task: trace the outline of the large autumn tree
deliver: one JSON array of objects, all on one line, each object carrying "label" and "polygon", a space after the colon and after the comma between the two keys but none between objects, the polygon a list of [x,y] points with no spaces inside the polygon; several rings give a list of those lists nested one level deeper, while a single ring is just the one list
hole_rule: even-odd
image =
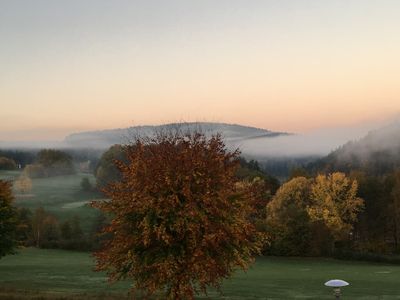
[{"label": "large autumn tree", "polygon": [[138,139],[131,145],[126,147],[127,163],[117,163],[122,175],[122,181],[111,184],[105,192],[112,199],[95,205],[112,216],[111,224],[104,230],[112,236],[101,250],[95,253],[97,260],[97,270],[107,270],[111,280],[127,278],[132,279],[137,290],[142,290],[148,295],[158,291],[165,292],[165,296],[170,299],[192,299],[197,292],[205,292],[209,286],[218,287],[223,279],[230,276],[238,266],[245,269],[261,249],[264,238],[250,221],[249,216],[252,212],[251,193],[239,183],[235,174],[239,165],[238,152],[231,152],[226,149],[221,137],[217,135],[209,138],[199,133],[183,134],[177,131],[176,133],[161,133],[152,138]]},{"label": "large autumn tree", "polygon": [[12,191],[12,187],[11,183],[6,181],[0,180],[0,257],[14,252],[14,250],[17,245],[16,237],[17,225],[17,214],[16,210],[12,205],[13,198]]}]

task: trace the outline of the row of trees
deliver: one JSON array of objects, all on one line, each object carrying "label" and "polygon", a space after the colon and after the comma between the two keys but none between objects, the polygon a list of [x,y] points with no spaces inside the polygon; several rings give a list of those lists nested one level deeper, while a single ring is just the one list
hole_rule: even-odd
[{"label": "row of trees", "polygon": [[[98,149],[73,149],[69,148],[67,149],[62,149],[56,150],[62,152],[70,157],[74,163],[79,169],[81,164],[84,171],[92,172],[95,168],[100,157],[104,150]],[[0,149],[0,157],[6,158],[12,161],[12,166],[24,168],[28,165],[32,164],[36,164],[38,161],[38,153],[43,150],[29,149]],[[2,166],[1,159],[0,160],[0,170],[3,170]],[[47,149],[47,151],[53,152],[55,150]],[[9,163],[7,163],[7,167],[10,167]]]},{"label": "row of trees", "polygon": [[[353,195],[364,200],[363,208],[359,211],[357,219],[353,223],[353,227],[347,240],[336,242],[336,249],[351,257],[377,257],[383,260],[383,255],[400,254],[400,169],[381,175],[376,175],[363,171],[354,170],[345,176],[352,184],[357,185],[356,194],[353,190]],[[276,255],[332,255],[332,248],[328,240],[332,241],[330,230],[326,230],[325,225],[319,225],[315,226],[320,232],[313,231],[312,226],[300,227],[314,217],[309,212],[304,210],[304,205],[314,197],[310,192],[309,187],[301,192],[300,185],[308,186],[314,181],[304,169],[294,169],[288,182],[283,184],[272,202],[277,202],[278,193],[281,197],[282,190],[293,190],[298,192],[285,195],[288,202],[296,208],[297,196],[302,199],[303,209],[293,210],[293,218],[289,218],[287,222],[293,219],[291,226],[293,230],[293,240],[288,236],[287,240],[292,240],[293,244],[287,244],[285,248],[282,243],[273,243],[267,252]],[[294,238],[299,238],[298,232],[304,232],[304,243],[297,243]],[[268,215],[271,220],[271,211],[272,207],[270,203]],[[286,212],[288,217],[290,213],[284,209],[280,213]],[[333,199],[336,204],[341,203],[337,199]],[[320,238],[326,239],[326,246],[324,242]],[[343,176],[345,173],[334,173]],[[318,175],[318,179],[325,175]],[[278,229],[270,224],[271,228]],[[316,246],[319,251],[314,250]]]},{"label": "row of trees", "polygon": [[[12,161],[12,166],[15,167],[19,166],[20,164],[23,169],[27,164],[30,164],[34,162],[37,151],[35,150],[12,150],[0,149],[0,157],[7,158],[7,159]],[[3,169],[0,163],[0,170],[2,170]],[[6,165],[10,166],[9,164]]]},{"label": "row of trees", "polygon": [[105,215],[99,212],[88,232],[84,233],[80,224],[80,219],[76,216],[68,220],[60,221],[57,217],[40,207],[33,212],[26,208],[18,208],[14,206],[14,199],[12,191],[12,182],[0,180],[0,257],[5,255],[14,253],[18,246],[45,248],[56,248],[70,250],[92,251],[99,248],[103,240],[108,236],[100,234],[101,231],[108,222]]},{"label": "row of trees", "polygon": [[56,248],[70,250],[77,250],[86,251],[98,248],[102,239],[99,233],[106,223],[106,219],[103,214],[99,214],[95,220],[89,233],[85,234],[81,227],[79,217],[75,216],[70,219],[61,222],[52,214],[39,207],[33,213],[29,210],[24,208],[19,208],[16,212],[17,227],[16,234],[16,239],[20,245],[27,246],[32,246],[40,248]]},{"label": "row of trees", "polygon": [[34,164],[30,164],[25,167],[24,172],[29,178],[47,177],[61,175],[75,174],[75,169],[72,160],[71,156],[64,152],[59,150],[48,149],[44,149],[39,151]]},{"label": "row of trees", "polygon": [[[52,176],[73,174],[75,173],[75,169],[72,157],[64,151],[52,149],[43,149],[38,152],[14,151],[0,151],[0,170],[14,170],[18,168],[24,168],[24,172],[26,176],[31,178],[48,177]],[[87,162],[85,167],[88,171],[90,169],[89,162]]]}]

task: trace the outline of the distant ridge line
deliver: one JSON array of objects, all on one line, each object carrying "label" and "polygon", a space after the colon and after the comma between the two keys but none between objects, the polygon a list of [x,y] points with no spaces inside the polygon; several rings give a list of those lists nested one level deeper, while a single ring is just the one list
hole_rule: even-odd
[{"label": "distant ridge line", "polygon": [[69,135],[64,139],[64,143],[75,146],[81,146],[102,147],[100,148],[108,147],[114,144],[125,143],[133,134],[142,135],[150,135],[159,130],[179,129],[186,130],[198,130],[207,134],[212,134],[221,133],[227,142],[232,141],[253,139],[256,138],[270,138],[283,135],[290,135],[290,133],[282,132],[276,132],[266,129],[236,124],[209,122],[176,122],[174,123],[168,123],[160,125],[143,125],[133,126],[126,128],[108,129],[75,133]]}]

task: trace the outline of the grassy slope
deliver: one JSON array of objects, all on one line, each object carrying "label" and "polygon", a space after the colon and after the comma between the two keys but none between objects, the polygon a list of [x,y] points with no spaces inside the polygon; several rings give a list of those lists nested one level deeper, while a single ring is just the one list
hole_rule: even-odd
[{"label": "grassy slope", "polygon": [[[356,262],[348,262],[326,259],[259,258],[254,266],[246,273],[238,272],[233,279],[225,281],[223,288],[224,296],[220,296],[215,292],[210,292],[209,297],[213,299],[333,299],[330,289],[322,285],[327,279],[340,278],[349,281],[352,285],[344,289],[343,299],[400,299],[400,289],[398,284],[400,277],[400,266],[394,266]],[[93,261],[89,254],[85,253],[54,250],[25,249],[18,255],[4,257],[0,261],[0,286],[4,289],[32,290],[37,289],[62,295],[70,295],[74,293],[83,293],[100,295],[104,293],[119,293],[125,295],[130,283],[121,283],[111,286],[105,283],[105,274],[92,272]]]},{"label": "grassy slope", "polygon": [[8,171],[4,170],[0,170],[0,180],[11,180],[17,178],[21,173],[21,171],[16,170]]},{"label": "grassy slope", "polygon": [[[32,191],[25,195],[17,193],[19,191],[14,191],[16,199],[15,204],[18,206],[28,208],[33,210],[41,206],[47,211],[55,215],[61,222],[76,215],[80,217],[82,227],[86,230],[90,228],[96,215],[96,211],[85,204],[91,200],[100,197],[94,193],[82,191],[80,186],[81,178],[88,177],[93,185],[95,181],[94,175],[81,173],[73,175],[44,178],[32,179]],[[18,177],[21,171],[0,171],[0,179],[6,179],[10,180]]]}]

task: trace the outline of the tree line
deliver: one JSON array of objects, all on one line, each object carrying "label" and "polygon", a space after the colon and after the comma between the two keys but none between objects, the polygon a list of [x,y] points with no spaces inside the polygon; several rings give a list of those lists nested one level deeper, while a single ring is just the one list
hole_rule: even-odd
[{"label": "tree line", "polygon": [[[263,250],[265,254],[284,255],[323,255],[328,256],[335,255],[339,249],[346,252],[384,254],[397,254],[400,250],[400,206],[399,202],[400,192],[400,171],[395,171],[385,174],[371,175],[371,172],[353,170],[346,175],[357,184],[357,197],[364,199],[364,207],[360,211],[351,231],[351,236],[347,241],[335,242],[337,247],[332,247],[332,240],[325,240],[333,234],[327,230],[321,234],[323,226],[309,225],[311,215],[304,215],[304,208],[311,199],[309,194],[304,195],[302,210],[297,207],[297,214],[293,221],[290,212],[280,219],[288,224],[278,226],[278,220],[271,221],[272,203],[277,203],[275,194],[280,187],[279,195],[282,196],[282,189],[288,188],[288,183],[293,179],[299,177],[305,178],[310,182],[316,179],[317,175],[312,180],[309,170],[298,168],[293,170],[288,180],[282,184],[276,179],[266,173],[257,161],[239,158],[239,166],[235,174],[239,180],[252,182],[256,178],[262,183],[264,192],[257,204],[258,214],[264,216],[256,221],[259,227],[265,229],[269,227],[271,244]],[[120,145],[113,146],[101,156],[94,171],[98,183],[93,188],[87,178],[82,180],[82,190],[91,191],[96,188],[102,191],[108,184],[122,180],[121,173],[115,163],[116,161],[127,162],[124,146]],[[47,174],[58,174],[51,171],[66,162],[66,166],[72,166],[71,156],[58,150],[42,150],[37,153],[35,163],[27,166],[27,170],[38,164],[49,170]],[[14,188],[21,193],[26,193],[30,191],[32,183],[28,174],[33,175],[29,172],[23,172],[21,176],[14,181]],[[285,244],[285,241],[293,240],[289,235],[284,239],[284,233],[277,234],[277,229],[281,230],[284,226],[289,231],[293,231],[293,237],[302,241]],[[288,199],[292,204],[298,201],[289,194]],[[0,160],[5,164],[10,164],[10,158]],[[312,226],[320,229],[320,233],[314,232]],[[301,229],[304,235],[295,234]],[[283,214],[286,208],[279,208]],[[66,240],[59,235],[58,240]],[[81,248],[90,249],[88,245]],[[51,245],[50,241],[44,244]],[[303,222],[302,227],[298,224]],[[318,174],[315,169],[314,174]],[[60,228],[57,232],[61,232]]]},{"label": "tree line", "polygon": [[19,246],[30,247],[86,251],[91,251],[99,248],[101,242],[105,237],[100,234],[101,230],[108,222],[104,214],[98,213],[89,231],[86,234],[81,227],[81,221],[78,215],[66,220],[61,221],[54,215],[50,213],[41,207],[32,211],[25,208],[19,208],[15,209],[15,214],[14,219],[16,226],[14,239]]},{"label": "tree line", "polygon": [[52,176],[73,174],[77,170],[87,172],[93,172],[103,151],[95,149],[51,149],[11,150],[0,150],[0,170],[9,170],[24,169],[29,177],[47,177]]}]

